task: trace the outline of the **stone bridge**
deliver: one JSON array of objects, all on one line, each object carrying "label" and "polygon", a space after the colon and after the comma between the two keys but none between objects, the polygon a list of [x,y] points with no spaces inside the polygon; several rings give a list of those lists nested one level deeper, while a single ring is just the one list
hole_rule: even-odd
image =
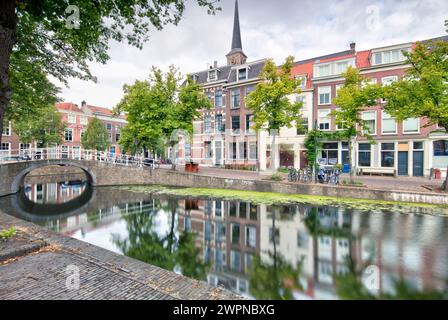
[{"label": "stone bridge", "polygon": [[148,167],[144,167],[135,165],[119,165],[114,163],[91,160],[55,159],[24,161],[0,164],[0,196],[17,193],[23,185],[25,177],[33,170],[50,166],[70,166],[82,169],[86,175],[88,181],[91,186],[95,186],[149,184],[153,183],[153,170]]}]

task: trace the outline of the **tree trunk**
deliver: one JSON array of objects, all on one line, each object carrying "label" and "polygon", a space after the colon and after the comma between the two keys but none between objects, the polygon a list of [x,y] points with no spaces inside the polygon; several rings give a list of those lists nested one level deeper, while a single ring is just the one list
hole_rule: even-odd
[{"label": "tree trunk", "polygon": [[16,42],[16,31],[18,19],[15,9],[15,0],[1,0],[0,3],[0,143],[1,143],[5,113],[11,98],[11,90],[9,86],[9,75],[10,59],[13,47]]},{"label": "tree trunk", "polygon": [[353,164],[352,153],[353,145],[352,138],[351,136],[348,142],[348,150],[349,168],[350,184],[352,185],[354,184],[353,173]]},{"label": "tree trunk", "polygon": [[277,167],[277,152],[276,139],[277,131],[273,131],[273,136],[271,150],[271,161],[272,171],[275,172]]},{"label": "tree trunk", "polygon": [[175,149],[175,144],[173,143],[171,143],[171,154],[172,166],[172,170],[176,171],[176,164],[175,160],[176,162]]}]

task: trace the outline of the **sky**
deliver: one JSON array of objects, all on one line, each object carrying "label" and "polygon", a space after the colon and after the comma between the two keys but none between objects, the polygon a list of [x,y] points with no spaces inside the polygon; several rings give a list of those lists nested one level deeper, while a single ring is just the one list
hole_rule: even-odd
[{"label": "sky", "polygon": [[[431,38],[446,35],[444,22],[448,17],[448,0],[384,0],[380,1],[348,0],[327,1],[323,0],[239,0],[239,10],[243,49],[249,61],[272,57],[279,65],[289,55],[293,55],[297,61],[348,49],[351,42],[356,42],[356,49],[361,50]],[[57,83],[63,89],[59,97],[67,102],[73,102],[79,105],[84,99],[88,104],[112,108],[120,101],[123,95],[122,86],[148,77],[151,66],[157,66],[165,70],[172,64],[179,68],[183,74],[204,70],[216,60],[219,65],[226,65],[225,55],[230,51],[235,0],[221,0],[218,5],[223,9],[214,15],[208,15],[206,9],[198,6],[195,0],[188,0],[182,21],[176,26],[166,26],[162,31],[152,31],[150,38],[141,51],[124,43],[111,42],[109,51],[110,59],[105,65],[96,63],[89,64],[91,71],[98,79],[97,83],[75,79],[69,80],[69,88]],[[82,11],[79,16],[82,22]]]}]

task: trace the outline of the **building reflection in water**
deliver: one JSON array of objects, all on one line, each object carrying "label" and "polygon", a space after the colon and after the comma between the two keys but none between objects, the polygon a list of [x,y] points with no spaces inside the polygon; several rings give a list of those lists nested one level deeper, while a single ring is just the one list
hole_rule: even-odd
[{"label": "building reflection in water", "polygon": [[24,192],[26,197],[30,200],[35,203],[44,204],[58,204],[67,202],[76,198],[80,196],[85,190],[87,186],[87,181],[76,180],[78,181],[57,182],[41,184],[26,184],[24,187]]},{"label": "building reflection in water", "polygon": [[[57,231],[165,268],[206,281],[214,286],[222,286],[250,298],[263,299],[320,299],[363,298],[363,295],[353,296],[354,288],[344,288],[346,284],[354,281],[350,276],[357,277],[365,286],[365,298],[380,294],[394,297],[398,280],[403,280],[409,292],[446,292],[448,275],[448,252],[446,248],[448,229],[448,218],[412,213],[407,214],[391,213],[363,213],[339,207],[316,207],[305,205],[267,205],[238,201],[184,199],[147,195],[147,200],[133,203],[119,202],[90,212],[47,222],[45,226]],[[29,192],[29,198],[38,201],[64,201],[59,195],[63,188],[58,185],[42,190],[41,197],[39,188],[33,186]],[[376,288],[372,288],[359,276],[364,268],[373,265],[377,271]],[[70,186],[70,196],[78,193],[83,187]]]}]

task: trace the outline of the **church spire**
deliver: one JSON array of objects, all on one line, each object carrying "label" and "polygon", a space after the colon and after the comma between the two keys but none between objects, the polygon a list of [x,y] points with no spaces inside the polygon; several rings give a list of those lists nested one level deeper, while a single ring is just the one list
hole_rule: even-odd
[{"label": "church spire", "polygon": [[233,27],[233,31],[232,44],[231,51],[235,51],[239,49],[242,50],[242,45],[240,27],[239,19],[238,0],[236,0],[235,3],[234,23]]},{"label": "church spire", "polygon": [[229,65],[233,65],[244,64],[246,61],[247,56],[244,53],[242,49],[241,33],[240,28],[239,17],[238,0],[236,0],[235,5],[234,22],[233,27],[232,42],[231,51],[226,55],[227,59]]}]

